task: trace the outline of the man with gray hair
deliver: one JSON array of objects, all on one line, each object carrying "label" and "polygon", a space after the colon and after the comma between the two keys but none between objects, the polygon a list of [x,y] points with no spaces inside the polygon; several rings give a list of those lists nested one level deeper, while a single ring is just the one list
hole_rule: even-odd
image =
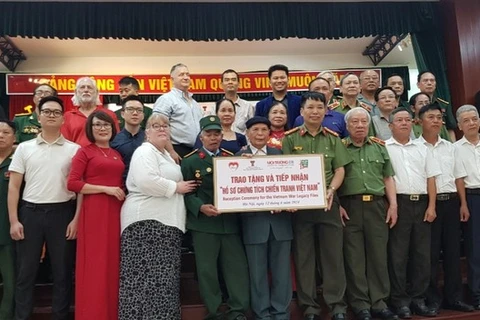
[{"label": "man with gray hair", "polygon": [[384,141],[374,137],[368,137],[369,126],[371,119],[368,111],[361,107],[356,107],[346,112],[345,119],[349,137],[341,140],[354,160],[345,166],[345,181],[339,189],[339,193],[341,205],[341,213],[344,218],[344,252],[347,283],[346,294],[357,320],[372,320],[372,315],[382,320],[393,320],[398,318],[387,306],[386,302],[390,293],[390,284],[387,269],[387,246],[389,229],[395,226],[397,219],[397,204],[395,184],[393,178],[394,173]]},{"label": "man with gray hair", "polygon": [[72,111],[66,112],[64,117],[65,119],[61,129],[62,134],[66,139],[76,143],[81,146],[85,146],[91,143],[86,137],[85,126],[88,116],[96,110],[100,110],[111,116],[115,123],[117,128],[117,133],[119,130],[118,120],[114,112],[109,110],[101,105],[98,89],[95,81],[89,77],[83,77],[77,80],[75,91],[72,100],[73,104],[79,108]]},{"label": "man with gray hair", "polygon": [[188,91],[191,83],[190,73],[186,65],[179,63],[171,68],[170,74],[173,86],[169,92],[159,97],[155,103],[153,108],[153,112],[161,113],[169,118],[171,129],[171,142],[169,142],[166,149],[171,155],[174,160],[178,163],[182,157],[188,154],[192,151],[198,135],[200,131],[199,122],[202,117],[202,113],[200,107],[196,101],[192,98],[193,94]]},{"label": "man with gray hair", "polygon": [[478,112],[475,106],[471,105],[464,105],[458,109],[456,115],[459,128],[464,134],[463,138],[454,143],[456,164],[463,173],[464,177],[455,181],[460,201],[460,213],[462,216],[469,217],[467,224],[466,243],[466,251],[468,263],[468,283],[472,296],[472,304],[476,310],[480,310],[480,208],[480,172],[478,169],[478,163],[480,163],[480,140],[479,133],[480,125]]}]

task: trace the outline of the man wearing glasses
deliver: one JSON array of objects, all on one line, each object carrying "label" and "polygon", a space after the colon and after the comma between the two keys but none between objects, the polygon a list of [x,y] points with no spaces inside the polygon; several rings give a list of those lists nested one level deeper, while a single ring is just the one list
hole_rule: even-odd
[{"label": "man wearing glasses", "polygon": [[[53,272],[53,280],[52,315],[54,319],[67,319],[71,300],[73,260],[75,253],[75,241],[77,233],[77,220],[80,206],[75,203],[76,194],[67,190],[66,185],[72,159],[80,146],[65,139],[59,131],[64,119],[64,109],[62,100],[54,96],[42,98],[38,106],[39,113],[38,118],[42,130],[36,138],[20,144],[17,148],[9,167],[10,177],[8,195],[8,206],[10,226],[10,236],[16,241],[17,257],[16,304],[15,319],[29,319],[33,309],[33,296],[36,276],[44,241],[47,245]],[[23,180],[26,184],[22,190]]]},{"label": "man wearing glasses", "polygon": [[145,133],[141,126],[144,119],[144,104],[138,96],[133,95],[131,96],[127,96],[122,102],[121,116],[124,121],[124,128],[118,133],[110,144],[112,148],[118,151],[121,155],[125,164],[125,170],[123,176],[124,182],[126,179],[128,174],[130,161],[134,152],[145,140]]},{"label": "man wearing glasses", "polygon": [[29,111],[25,113],[16,114],[13,120],[17,128],[16,133],[16,143],[18,144],[22,142],[30,140],[35,138],[40,131],[40,124],[38,120],[39,113],[38,106],[39,103],[42,98],[52,96],[57,96],[57,92],[55,88],[47,84],[40,84],[34,89],[33,96],[33,101],[35,108],[33,111],[26,108],[25,109]]}]

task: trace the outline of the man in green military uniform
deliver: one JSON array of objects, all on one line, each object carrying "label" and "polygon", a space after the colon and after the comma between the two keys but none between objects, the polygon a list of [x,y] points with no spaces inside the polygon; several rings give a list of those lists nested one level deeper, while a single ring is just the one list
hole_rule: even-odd
[{"label": "man in green military uniform", "polygon": [[340,90],[342,94],[342,99],[339,99],[332,103],[327,106],[332,110],[345,114],[351,109],[355,107],[362,107],[371,113],[372,111],[372,107],[365,103],[358,100],[358,97],[360,93],[360,80],[358,76],[352,73],[347,73],[341,78],[340,83]]},{"label": "man in green military uniform", "polygon": [[187,228],[192,234],[200,292],[202,298],[209,313],[204,319],[223,319],[223,315],[218,310],[222,301],[222,296],[219,283],[217,266],[220,267],[228,293],[228,299],[227,304],[229,308],[225,316],[227,320],[246,320],[244,313],[249,307],[249,279],[247,262],[240,234],[238,215],[234,214],[221,214],[213,204],[214,195],[213,184],[213,157],[233,155],[228,151],[219,148],[223,137],[219,118],[215,116],[208,116],[200,120],[200,139],[202,143],[202,147],[185,156],[181,163],[184,180],[196,180],[199,186],[195,191],[186,195],[185,200],[187,211]]},{"label": "man in green military uniform", "polygon": [[344,166],[351,162],[351,158],[337,134],[321,125],[327,108],[325,96],[321,93],[307,92],[302,96],[301,105],[304,125],[292,130],[284,137],[282,150],[284,154],[323,154],[324,158],[325,181],[328,187],[327,194],[327,210],[314,209],[298,211],[293,217],[294,241],[294,257],[296,268],[298,301],[304,312],[304,319],[312,320],[317,319],[321,312],[319,304],[316,300],[316,247],[320,248],[320,254],[319,261],[323,275],[323,297],[330,310],[333,320],[341,320],[346,319],[346,304],[343,299],[346,285],[343,254],[343,236],[342,223],[339,211],[339,201],[334,192],[341,186],[344,176]]},{"label": "man in green military uniform", "polygon": [[[342,216],[346,217],[344,233],[344,252],[347,283],[346,295],[355,315],[357,320],[370,320],[374,317],[385,320],[399,319],[387,306],[386,301],[389,297],[390,289],[389,275],[387,269],[387,245],[389,232],[388,227],[393,228],[397,220],[397,205],[395,184],[393,178],[394,172],[386,149],[383,141],[375,137],[368,137],[368,129],[371,119],[367,111],[362,108],[354,108],[345,115],[349,136],[343,142],[354,161],[345,166],[345,177],[344,182],[339,190]],[[388,200],[388,211],[384,199],[385,194]]]},{"label": "man in green military uniform", "polygon": [[[123,106],[123,101],[126,97],[131,96],[138,96],[139,94],[140,86],[138,80],[132,77],[127,76],[120,79],[118,83],[119,87],[119,93],[121,101],[120,101]],[[144,131],[146,127],[146,122],[153,112],[152,108],[143,105],[143,112],[144,118],[141,123],[141,127]],[[122,108],[115,112],[119,123],[120,129],[124,129],[125,121],[122,115]]]},{"label": "man in green military uniform", "polygon": [[418,74],[417,81],[417,86],[421,92],[428,94],[432,103],[437,102],[440,106],[442,110],[443,116],[443,120],[448,131],[450,137],[449,141],[454,142],[456,141],[456,138],[454,130],[457,128],[457,123],[453,113],[452,107],[448,101],[442,99],[435,95],[436,87],[436,80],[435,76],[432,72],[428,71],[424,71]]},{"label": "man in green military uniform", "polygon": [[7,201],[9,178],[10,177],[8,169],[12,159],[13,151],[13,147],[15,140],[15,124],[10,121],[0,119],[0,273],[3,279],[3,297],[0,306],[0,319],[5,320],[10,320],[14,318],[14,295],[15,285],[14,262],[14,244],[10,234],[10,226],[8,214]]},{"label": "man in green military uniform", "polygon": [[[426,93],[422,92],[415,94],[411,97],[409,101],[410,107],[409,109],[412,115],[413,119],[412,126],[412,130],[416,138],[420,137],[423,133],[423,129],[421,123],[420,124],[419,112],[422,107],[431,103],[430,98]],[[443,122],[440,132],[440,137],[448,141],[451,141],[451,138],[447,129]]]},{"label": "man in green military uniform", "polygon": [[28,112],[24,113],[16,114],[13,120],[16,126],[16,143],[20,143],[35,138],[41,129],[40,123],[38,122],[38,118],[39,112],[37,107],[41,99],[45,97],[52,96],[57,96],[57,92],[55,88],[47,84],[40,84],[34,89],[33,96],[34,110],[31,110],[31,106],[26,107],[25,110]]}]

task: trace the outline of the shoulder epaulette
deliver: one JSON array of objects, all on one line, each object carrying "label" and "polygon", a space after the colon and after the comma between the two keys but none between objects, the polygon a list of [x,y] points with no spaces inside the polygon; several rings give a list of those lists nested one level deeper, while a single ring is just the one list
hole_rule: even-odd
[{"label": "shoulder epaulette", "polygon": [[192,155],[198,151],[198,148],[194,150],[183,157],[184,158],[186,158]]},{"label": "shoulder epaulette", "polygon": [[326,127],[323,127],[323,129],[324,133],[328,133],[337,137],[339,137],[339,134],[336,132]]},{"label": "shoulder epaulette", "polygon": [[371,112],[372,109],[371,106],[370,106],[367,104],[363,102],[359,102],[360,106],[362,107],[369,112]]},{"label": "shoulder epaulette", "polygon": [[383,146],[385,146],[385,141],[374,136],[371,136],[369,137],[370,141],[371,141],[375,143],[379,144]]},{"label": "shoulder epaulette", "polygon": [[444,104],[450,105],[449,104],[449,102],[440,98],[437,97],[436,99],[440,102]]},{"label": "shoulder epaulette", "polygon": [[33,114],[31,113],[26,112],[28,113],[23,113],[15,114],[15,117],[20,116],[27,116]]},{"label": "shoulder epaulette", "polygon": [[296,127],[294,128],[289,130],[285,132],[285,135],[289,135],[299,130],[300,128],[301,127]]},{"label": "shoulder epaulette", "polygon": [[339,105],[340,107],[340,102],[337,100],[335,100],[335,101],[328,105],[328,107],[331,111],[332,110],[338,107]]},{"label": "shoulder epaulette", "polygon": [[235,154],[230,151],[223,148],[220,148],[221,151],[228,154],[229,155],[233,156]]}]

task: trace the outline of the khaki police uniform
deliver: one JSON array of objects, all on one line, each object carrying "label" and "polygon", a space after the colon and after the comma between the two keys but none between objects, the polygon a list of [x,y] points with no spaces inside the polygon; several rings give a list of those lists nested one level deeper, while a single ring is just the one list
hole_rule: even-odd
[{"label": "khaki police uniform", "polygon": [[345,138],[343,142],[354,161],[345,166],[345,177],[344,182],[339,190],[341,204],[351,219],[345,222],[346,226],[344,232],[344,251],[347,285],[346,295],[354,313],[364,310],[380,311],[388,307],[385,302],[389,295],[390,289],[387,261],[387,248],[389,229],[386,223],[386,214],[385,189],[384,178],[393,176],[394,172],[386,149],[383,141],[375,137],[368,137],[361,147],[355,146],[349,138]]}]

